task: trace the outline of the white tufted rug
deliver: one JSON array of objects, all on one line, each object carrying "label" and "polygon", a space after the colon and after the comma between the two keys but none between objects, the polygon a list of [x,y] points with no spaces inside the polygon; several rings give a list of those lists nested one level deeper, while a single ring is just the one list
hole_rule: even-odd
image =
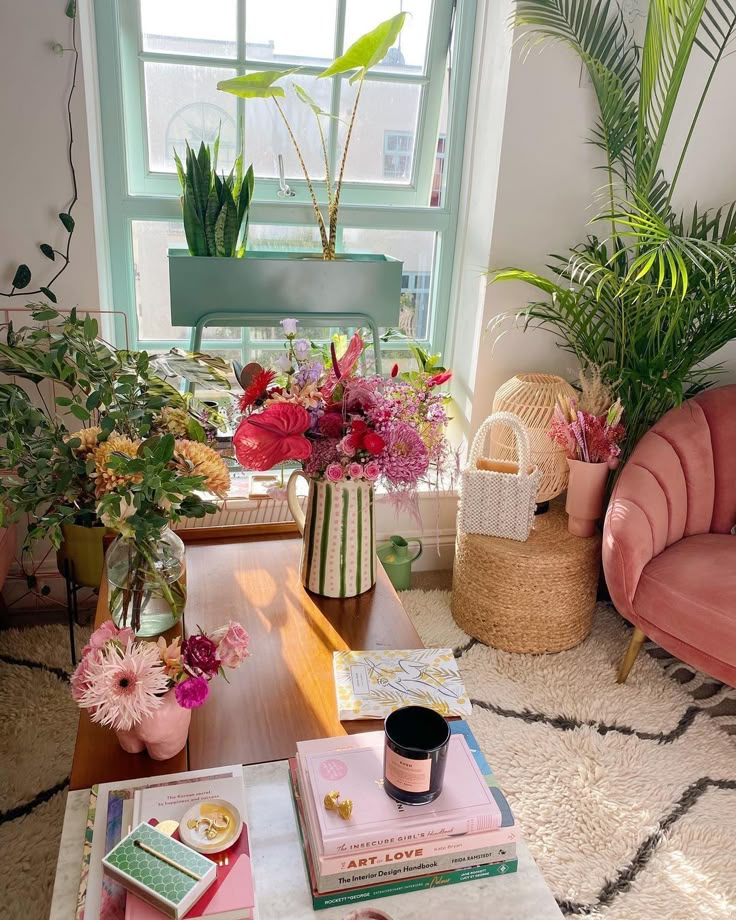
[{"label": "white tufted rug", "polygon": [[[46,920],[48,916],[66,800],[66,791],[76,735],[79,712],[69,693],[68,678],[71,668],[67,626],[50,625],[0,631],[0,891],[2,895],[0,914],[1,920]],[[80,650],[89,635],[89,629],[77,628],[77,646]]]},{"label": "white tufted rug", "polygon": [[736,744],[651,657],[641,653],[625,685],[615,684],[615,670],[629,637],[619,615],[603,604],[597,610],[592,635],[576,649],[551,656],[508,655],[470,639],[451,619],[448,591],[409,591],[400,595],[426,646],[454,646],[473,706],[470,725],[509,799],[537,863],[565,914],[619,920],[731,920],[736,916]]}]

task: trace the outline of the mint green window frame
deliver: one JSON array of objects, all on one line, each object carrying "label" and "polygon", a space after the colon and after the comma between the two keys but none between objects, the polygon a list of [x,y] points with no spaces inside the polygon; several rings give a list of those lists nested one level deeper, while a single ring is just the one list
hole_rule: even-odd
[{"label": "mint green window frame", "polygon": [[[367,79],[422,86],[417,123],[412,174],[408,183],[350,182],[343,187],[340,212],[341,228],[395,231],[429,231],[435,234],[428,330],[421,343],[441,352],[446,337],[461,180],[461,170],[477,0],[433,0],[424,71],[416,74],[370,72]],[[249,0],[238,0],[238,58],[198,57],[187,54],[143,51],[138,0],[95,0],[95,8],[111,284],[115,307],[127,315],[128,340],[132,348],[166,349],[183,342],[139,338],[133,266],[132,226],[135,220],[181,221],[178,180],[174,174],[157,173],[148,169],[143,64],[150,61],[233,68],[238,72],[272,69],[274,64],[245,58],[245,19]],[[313,227],[314,218],[304,179],[287,179],[296,196],[287,200],[277,198],[278,179],[257,177],[255,199],[251,209],[250,222],[259,225]],[[445,92],[448,106],[445,154],[443,206],[428,207],[435,164],[438,122]],[[334,54],[343,53],[346,0],[337,0]],[[205,339],[203,349],[241,346],[244,358],[250,345],[248,329],[243,329],[241,340]],[[333,80],[331,109],[338,112],[344,77]],[[328,144],[333,167],[339,156],[337,132],[331,125]],[[244,137],[244,100],[237,99],[238,144]],[[119,319],[114,333],[121,343],[125,341],[124,319]],[[315,181],[321,203],[326,200],[323,181]],[[280,345],[257,340],[259,350]],[[304,74],[319,73],[320,67],[303,67]]]}]

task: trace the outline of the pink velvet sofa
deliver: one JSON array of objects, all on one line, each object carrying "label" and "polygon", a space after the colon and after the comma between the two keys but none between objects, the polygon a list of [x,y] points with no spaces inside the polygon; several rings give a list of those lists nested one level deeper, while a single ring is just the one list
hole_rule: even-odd
[{"label": "pink velvet sofa", "polygon": [[603,562],[610,595],[618,611],[636,627],[619,672],[619,682],[625,681],[645,638],[649,638],[680,659],[730,685],[736,687],[736,537],[730,533],[736,524],[736,385],[710,389],[664,415],[639,442],[618,478],[604,523]]}]

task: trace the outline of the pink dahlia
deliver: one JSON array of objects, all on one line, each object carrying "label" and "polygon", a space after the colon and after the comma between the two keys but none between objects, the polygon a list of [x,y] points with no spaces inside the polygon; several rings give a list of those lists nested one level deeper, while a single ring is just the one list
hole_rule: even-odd
[{"label": "pink dahlia", "polygon": [[109,642],[104,648],[86,657],[88,663],[84,672],[84,688],[79,694],[79,705],[90,710],[92,720],[116,730],[127,731],[161,706],[161,697],[168,687],[168,680],[160,656],[160,651],[156,644],[145,642],[129,642],[124,648]]},{"label": "pink dahlia", "polygon": [[177,684],[175,688],[175,696],[178,703],[182,708],[189,709],[197,708],[205,702],[209,694],[209,686],[206,678],[199,676],[194,676],[186,679]]},{"label": "pink dahlia", "polygon": [[382,431],[385,442],[385,448],[380,458],[380,465],[384,476],[394,485],[414,485],[427,471],[429,464],[429,457],[427,449],[419,434],[409,424],[402,422],[391,422]]}]

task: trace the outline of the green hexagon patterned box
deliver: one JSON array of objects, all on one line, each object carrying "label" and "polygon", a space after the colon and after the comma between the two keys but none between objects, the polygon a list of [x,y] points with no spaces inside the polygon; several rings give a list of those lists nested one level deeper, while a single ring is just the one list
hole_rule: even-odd
[{"label": "green hexagon patterned box", "polygon": [[217,871],[215,863],[176,840],[158,831],[148,823],[141,823],[116,845],[103,859],[104,870],[122,885],[174,920],[180,920],[215,880]]}]

